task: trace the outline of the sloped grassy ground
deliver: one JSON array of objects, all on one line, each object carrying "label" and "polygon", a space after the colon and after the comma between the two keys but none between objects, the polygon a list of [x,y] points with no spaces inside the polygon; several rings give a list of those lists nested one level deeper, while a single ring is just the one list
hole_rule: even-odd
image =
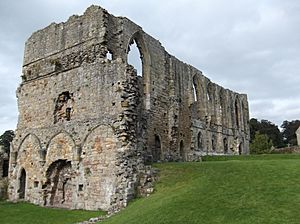
[{"label": "sloped grassy ground", "polygon": [[300,156],[296,155],[267,155],[263,156],[253,156],[219,157],[215,158],[209,157],[204,158],[206,161],[202,163],[175,163],[157,164],[156,167],[160,169],[160,180],[156,187],[156,192],[148,198],[143,199],[139,199],[133,202],[123,211],[104,222],[106,224],[179,224],[219,223],[254,224],[258,223],[287,224],[300,223]]},{"label": "sloped grassy ground", "polygon": [[28,203],[19,203],[15,204],[10,202],[0,201],[0,223],[3,224],[70,224],[75,223],[81,221],[87,220],[92,217],[96,217],[105,213],[103,212],[96,212],[77,210],[72,211],[68,210],[60,209],[55,209],[39,207]]},{"label": "sloped grassy ground", "polygon": [[[259,223],[276,224],[300,224],[300,155],[266,155],[264,156],[205,157],[203,163],[174,163],[156,164],[155,166],[160,169],[160,180],[156,185],[156,192],[149,197],[138,199],[130,203],[128,207],[102,223],[109,224],[201,224],[227,223],[242,224],[255,224]],[[25,203],[14,204],[6,202],[0,202],[0,224],[71,224],[104,214],[100,212],[73,211],[43,208]]]}]

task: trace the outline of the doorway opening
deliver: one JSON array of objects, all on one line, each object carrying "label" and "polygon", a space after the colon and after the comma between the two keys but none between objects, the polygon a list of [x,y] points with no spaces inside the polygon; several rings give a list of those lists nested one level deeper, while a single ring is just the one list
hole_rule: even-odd
[{"label": "doorway opening", "polygon": [[20,177],[19,180],[19,185],[20,187],[18,191],[19,195],[19,199],[23,199],[25,198],[26,186],[26,172],[24,168],[21,171]]}]

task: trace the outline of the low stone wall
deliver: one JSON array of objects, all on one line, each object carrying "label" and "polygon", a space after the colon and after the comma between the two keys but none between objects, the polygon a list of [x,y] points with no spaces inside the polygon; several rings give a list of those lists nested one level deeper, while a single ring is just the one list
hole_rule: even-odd
[{"label": "low stone wall", "polygon": [[294,153],[300,153],[300,146],[293,146],[289,147],[279,148],[272,150],[272,153],[280,153],[278,154],[283,153],[281,154],[287,153],[285,154]]}]

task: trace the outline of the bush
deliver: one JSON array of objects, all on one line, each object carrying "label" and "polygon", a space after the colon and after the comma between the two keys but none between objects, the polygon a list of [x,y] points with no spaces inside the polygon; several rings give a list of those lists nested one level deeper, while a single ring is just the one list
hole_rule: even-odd
[{"label": "bush", "polygon": [[250,153],[253,154],[263,154],[270,153],[273,145],[272,140],[269,139],[267,135],[263,134],[261,134],[258,132],[256,132],[255,135],[254,139],[250,145]]}]

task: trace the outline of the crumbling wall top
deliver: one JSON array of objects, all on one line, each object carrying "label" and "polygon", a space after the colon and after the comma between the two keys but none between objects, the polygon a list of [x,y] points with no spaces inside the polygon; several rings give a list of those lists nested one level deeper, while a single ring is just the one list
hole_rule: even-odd
[{"label": "crumbling wall top", "polygon": [[25,45],[24,61],[23,65],[27,65],[35,61],[42,59],[46,57],[60,52],[66,49],[71,48],[80,44],[88,41],[93,42],[100,42],[105,41],[105,37],[107,18],[108,14],[107,11],[99,6],[92,5],[80,16],[74,15],[69,18],[67,22],[63,22],[58,24],[54,23],[51,24],[45,28],[38,31],[34,32],[31,36],[27,41]]}]

